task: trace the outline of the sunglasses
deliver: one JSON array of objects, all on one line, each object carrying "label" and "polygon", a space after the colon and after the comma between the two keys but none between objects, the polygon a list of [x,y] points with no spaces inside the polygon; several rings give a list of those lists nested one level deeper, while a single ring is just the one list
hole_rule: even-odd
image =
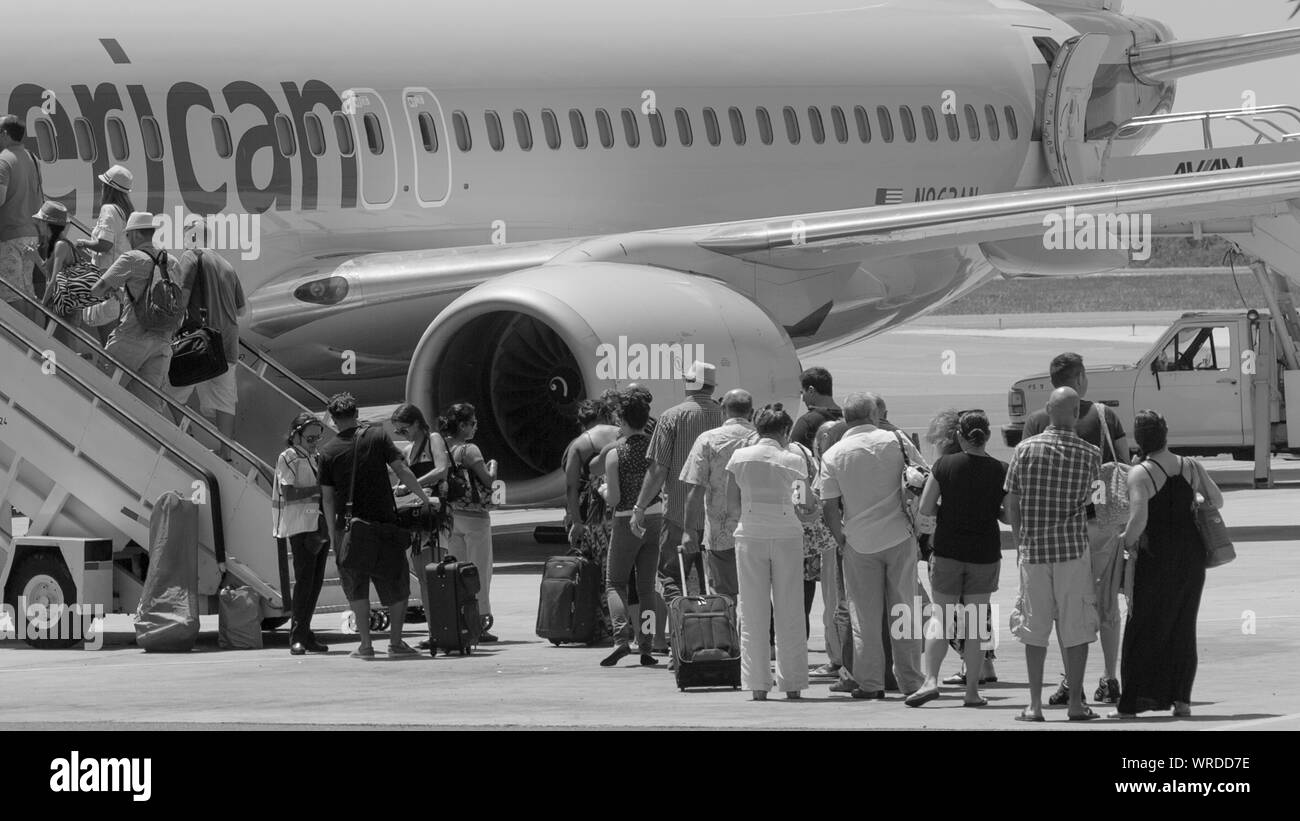
[{"label": "sunglasses", "polygon": [[321,439],[323,435],[312,435],[304,436],[303,438],[306,443],[318,443]]}]

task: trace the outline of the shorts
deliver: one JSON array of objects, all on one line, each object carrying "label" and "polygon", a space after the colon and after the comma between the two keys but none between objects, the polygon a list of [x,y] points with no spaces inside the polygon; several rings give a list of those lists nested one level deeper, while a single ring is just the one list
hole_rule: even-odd
[{"label": "shorts", "polygon": [[[0,241],[0,280],[8,284],[33,299],[37,298],[33,276],[33,267],[37,258],[36,252],[38,239],[35,235]],[[21,299],[11,288],[0,285],[0,301],[15,303],[22,303]]]},{"label": "shorts", "polygon": [[991,594],[998,589],[1001,561],[986,563],[971,563],[935,555],[929,562],[930,579],[934,593],[955,597],[966,595]]},{"label": "shorts", "polygon": [[192,394],[197,393],[201,414],[208,415],[218,413],[235,414],[237,403],[237,364],[231,364],[227,371],[221,375],[197,384],[183,387],[175,387],[167,383],[165,387],[168,394],[179,403],[184,404],[188,402]]},{"label": "shorts", "polygon": [[1099,619],[1090,554],[1086,553],[1075,559],[1064,562],[1031,564],[1019,561],[1020,587],[1015,608],[1010,617],[1010,630],[1022,644],[1047,648],[1054,623],[1062,646],[1069,648],[1097,640]]},{"label": "shorts", "polygon": [[351,571],[341,567],[338,568],[340,584],[346,599],[350,602],[369,599],[369,586],[373,583],[380,605],[387,607],[407,601],[410,596],[410,569],[408,563],[404,560],[395,564],[396,570],[391,577],[379,576]]}]

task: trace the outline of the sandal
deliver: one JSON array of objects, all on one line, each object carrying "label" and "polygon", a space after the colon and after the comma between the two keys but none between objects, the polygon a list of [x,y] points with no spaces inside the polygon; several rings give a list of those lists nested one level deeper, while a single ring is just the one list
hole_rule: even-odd
[{"label": "sandal", "polygon": [[988,699],[981,697],[979,700],[971,702],[972,701],[964,701],[962,706],[965,707],[977,708],[987,706],[989,703]]},{"label": "sandal", "polygon": [[1045,718],[1040,714],[1035,714],[1028,712],[1029,708],[1025,708],[1015,718],[1016,721],[1040,723],[1045,721]]},{"label": "sandal", "polygon": [[372,645],[365,647],[359,647],[350,653],[350,657],[369,660],[375,658],[375,652]]},{"label": "sandal", "polygon": [[1069,715],[1068,717],[1070,721],[1085,721],[1100,718],[1099,714],[1095,712],[1089,707],[1085,707],[1085,712],[1077,715]]},{"label": "sandal", "polygon": [[941,694],[938,688],[927,690],[914,692],[903,701],[909,707],[918,707],[932,700],[939,698]]},{"label": "sandal", "polygon": [[395,644],[390,643],[388,649],[388,656],[406,657],[418,655],[419,653],[416,649],[411,647],[404,642],[399,642]]}]

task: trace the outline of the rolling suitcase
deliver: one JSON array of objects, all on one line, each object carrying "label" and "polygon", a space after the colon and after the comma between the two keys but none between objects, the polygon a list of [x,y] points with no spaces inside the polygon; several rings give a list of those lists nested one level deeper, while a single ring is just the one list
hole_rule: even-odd
[{"label": "rolling suitcase", "polygon": [[[741,666],[740,643],[735,605],[729,597],[713,594],[707,569],[708,563],[706,558],[704,575],[705,593],[699,596],[682,596],[671,603],[670,612],[672,650],[676,664],[675,677],[679,690],[684,691],[689,687],[731,687],[738,690],[741,685]],[[682,546],[677,548],[682,580],[686,578]]]},{"label": "rolling suitcase", "polygon": [[562,643],[590,643],[594,637],[597,625],[601,584],[599,567],[581,555],[552,556],[546,562],[540,588],[539,604],[536,625],[536,635],[558,646]]},{"label": "rolling suitcase", "polygon": [[435,657],[440,649],[449,654],[455,650],[463,656],[471,654],[483,627],[476,596],[481,587],[477,566],[470,562],[461,562],[452,556],[445,556],[442,560],[430,563],[424,569],[428,592],[430,611],[427,615],[430,654]]}]

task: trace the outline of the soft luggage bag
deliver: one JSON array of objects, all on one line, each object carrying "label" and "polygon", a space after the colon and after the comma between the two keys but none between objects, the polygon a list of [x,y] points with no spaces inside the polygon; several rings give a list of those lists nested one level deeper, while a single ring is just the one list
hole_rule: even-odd
[{"label": "soft luggage bag", "polygon": [[194,646],[199,632],[197,559],[198,537],[198,505],[170,491],[159,497],[150,516],[149,565],[137,608],[135,628],[137,645],[147,652],[189,652]]},{"label": "soft luggage bag", "polygon": [[450,654],[455,650],[463,656],[471,654],[483,628],[477,600],[480,584],[478,569],[473,562],[461,562],[451,555],[430,563],[424,569],[429,601],[428,623],[430,655],[435,657],[440,649]]},{"label": "soft luggage bag", "polygon": [[[683,691],[690,687],[731,687],[737,690],[741,685],[741,657],[737,615],[734,602],[728,597],[711,593],[712,588],[705,559],[705,593],[699,596],[682,596],[673,601],[670,608],[671,642],[676,668],[675,673],[677,686]],[[678,546],[678,560],[682,579],[686,578],[682,547]]]},{"label": "soft luggage bag", "polygon": [[599,609],[600,580],[598,567],[581,555],[552,556],[546,563],[541,583],[535,634],[557,646],[563,643],[590,643],[594,637]]},{"label": "soft luggage bag", "polygon": [[260,597],[253,588],[246,586],[226,587],[219,592],[219,624],[218,643],[220,648],[240,650],[263,648],[262,621],[262,609]]}]

